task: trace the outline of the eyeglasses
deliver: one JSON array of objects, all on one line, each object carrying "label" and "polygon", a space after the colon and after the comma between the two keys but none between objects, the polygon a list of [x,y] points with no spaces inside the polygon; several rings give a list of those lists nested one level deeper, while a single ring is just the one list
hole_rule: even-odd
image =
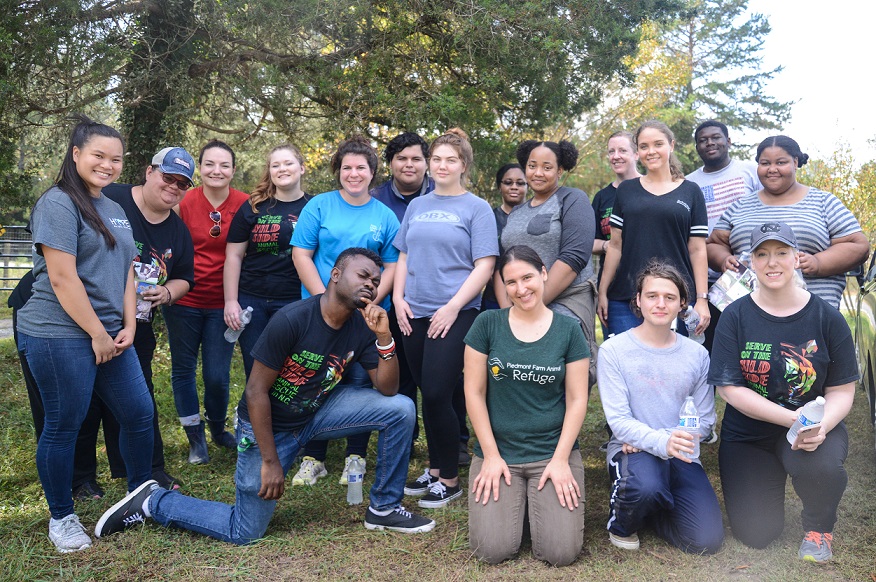
[{"label": "eyeglasses", "polygon": [[176,185],[179,190],[183,191],[187,191],[190,186],[190,182],[187,180],[179,179],[175,178],[171,175],[164,173],[159,170],[159,172],[165,184],[170,185]]},{"label": "eyeglasses", "polygon": [[214,225],[210,228],[209,233],[212,238],[218,238],[221,233],[221,213],[214,210],[209,213],[210,220],[214,222]]},{"label": "eyeglasses", "polygon": [[518,181],[510,180],[503,180],[502,179],[501,184],[508,187],[515,185],[519,187],[523,187],[527,185],[527,183],[523,180],[516,180]]}]

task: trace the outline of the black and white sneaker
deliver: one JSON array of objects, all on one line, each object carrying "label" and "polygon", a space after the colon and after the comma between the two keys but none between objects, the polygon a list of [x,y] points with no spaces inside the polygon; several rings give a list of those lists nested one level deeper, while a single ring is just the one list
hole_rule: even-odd
[{"label": "black and white sneaker", "polygon": [[710,435],[706,438],[701,441],[702,444],[714,444],[718,442],[718,438],[719,438],[717,433],[713,428]]},{"label": "black and white sneaker", "polygon": [[136,524],[145,522],[146,516],[142,509],[144,502],[160,487],[155,480],[148,480],[131,492],[102,515],[95,528],[95,536],[99,538],[125,529]]},{"label": "black and white sneaker", "polygon": [[462,489],[460,485],[452,486],[448,486],[438,480],[429,487],[429,491],[423,498],[418,501],[419,507],[430,508],[441,508],[462,495]]},{"label": "black and white sneaker", "polygon": [[405,533],[424,533],[432,530],[436,525],[435,521],[405,510],[403,506],[399,505],[393,509],[389,515],[384,516],[376,515],[369,506],[364,523],[367,530],[388,530]]},{"label": "black and white sneaker", "polygon": [[404,494],[411,496],[421,496],[427,493],[432,484],[438,482],[438,477],[431,475],[428,468],[415,480],[409,481],[404,488]]}]

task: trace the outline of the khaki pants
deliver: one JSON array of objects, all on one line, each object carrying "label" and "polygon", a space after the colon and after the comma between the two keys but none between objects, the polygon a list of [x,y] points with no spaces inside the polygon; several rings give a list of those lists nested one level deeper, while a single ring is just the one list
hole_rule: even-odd
[{"label": "khaki pants", "polygon": [[[561,506],[552,482],[548,481],[541,491],[537,490],[539,481],[550,459],[519,465],[508,465],[512,476],[510,486],[501,478],[498,503],[491,498],[486,505],[474,501],[473,487],[469,487],[469,524],[470,546],[479,559],[495,564],[512,557],[518,552],[522,539],[525,513],[528,507],[533,556],[556,566],[568,565],[576,559],[583,545],[584,520],[584,468],[579,450],[575,449],[570,453],[569,464],[574,478],[578,484],[582,493],[579,506],[572,511]],[[470,471],[470,485],[480,472],[483,462],[482,458],[474,457]]]}]

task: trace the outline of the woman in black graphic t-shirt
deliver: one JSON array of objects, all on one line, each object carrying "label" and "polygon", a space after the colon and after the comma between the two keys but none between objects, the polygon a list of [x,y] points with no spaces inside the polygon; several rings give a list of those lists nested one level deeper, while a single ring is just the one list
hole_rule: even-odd
[{"label": "woman in black graphic t-shirt", "polygon": [[[848,435],[843,420],[851,408],[858,373],[851,333],[842,315],[823,300],[794,284],[795,270],[799,265],[796,237],[788,224],[776,222],[754,228],[751,235],[752,265],[759,281],[757,290],[727,306],[717,326],[708,380],[727,402],[719,452],[720,473],[727,512],[734,536],[747,545],[762,549],[781,535],[784,525],[784,493],[788,474],[803,504],[802,523],[805,535],[797,555],[804,560],[823,562],[831,558],[832,532],[848,478],[843,466],[848,450]],[[825,400],[824,415],[816,434],[793,446],[785,435],[800,413],[801,407],[822,395]]]},{"label": "woman in black graphic t-shirt", "polygon": [[253,307],[252,319],[239,338],[247,379],[252,368],[253,359],[250,353],[272,315],[286,305],[301,298],[300,279],[291,257],[291,238],[300,213],[310,197],[301,189],[301,179],[305,171],[304,157],[293,144],[283,144],[270,151],[263,176],[251,195],[249,204],[244,204],[233,219],[228,235],[223,279],[225,303],[224,319],[227,325],[235,330],[239,328],[241,311],[247,307]]}]

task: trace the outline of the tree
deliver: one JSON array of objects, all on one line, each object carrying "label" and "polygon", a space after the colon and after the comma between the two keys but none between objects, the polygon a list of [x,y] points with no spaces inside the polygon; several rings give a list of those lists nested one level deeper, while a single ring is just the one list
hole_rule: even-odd
[{"label": "tree", "polygon": [[665,19],[678,8],[678,0],[527,0],[515,3],[492,0],[226,0],[220,3],[188,0],[30,0],[9,10],[22,21],[14,27],[24,31],[36,23],[51,23],[59,41],[48,57],[33,65],[32,98],[17,103],[3,124],[29,116],[36,124],[53,123],[74,108],[107,100],[119,109],[131,152],[128,172],[141,169],[149,153],[168,141],[190,146],[208,136],[221,136],[234,145],[250,144],[266,136],[312,144],[314,152],[322,152],[346,133],[361,132],[381,143],[404,128],[433,136],[456,124],[467,129],[479,151],[495,152],[487,167],[505,159],[521,136],[539,135],[597,105],[610,78],[628,76],[623,59],[636,52],[639,25],[647,18]]}]

